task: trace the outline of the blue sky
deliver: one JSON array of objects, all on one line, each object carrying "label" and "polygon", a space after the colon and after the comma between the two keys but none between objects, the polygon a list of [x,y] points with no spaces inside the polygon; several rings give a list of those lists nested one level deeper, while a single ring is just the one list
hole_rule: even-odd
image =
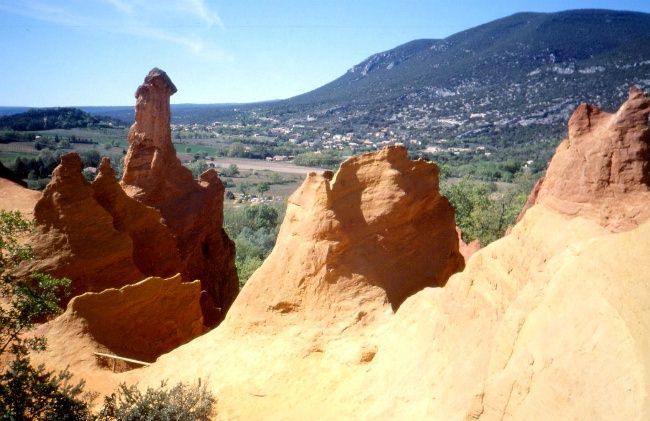
[{"label": "blue sky", "polygon": [[290,97],[316,88],[338,77],[353,65],[373,54],[418,38],[443,38],[459,31],[521,11],[547,12],[579,8],[601,8],[650,12],[650,0],[591,1],[433,0],[176,0],[0,0],[0,106],[132,105],[134,92],[150,68],[158,66],[167,72],[180,90],[172,99],[172,103],[204,103],[247,102]]}]

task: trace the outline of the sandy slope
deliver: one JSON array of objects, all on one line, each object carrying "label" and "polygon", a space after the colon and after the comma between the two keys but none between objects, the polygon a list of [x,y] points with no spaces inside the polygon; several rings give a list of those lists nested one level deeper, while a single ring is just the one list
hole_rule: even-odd
[{"label": "sandy slope", "polygon": [[539,205],[530,210],[509,236],[474,254],[465,271],[452,277],[444,288],[427,288],[408,299],[393,316],[385,314],[385,322],[352,334],[327,332],[318,323],[289,327],[273,333],[253,333],[231,328],[230,322],[164,356],[148,369],[129,372],[128,379],[154,385],[162,378],[187,381],[208,377],[217,396],[219,419],[509,419],[646,419],[650,414],[647,397],[650,357],[650,290],[647,283],[650,278],[650,221],[626,233],[611,234],[595,223],[581,218],[568,219]]}]

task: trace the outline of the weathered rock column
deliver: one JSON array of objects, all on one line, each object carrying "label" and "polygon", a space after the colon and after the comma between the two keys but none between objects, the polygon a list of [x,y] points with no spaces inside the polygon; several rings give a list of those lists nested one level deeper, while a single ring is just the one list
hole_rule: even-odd
[{"label": "weathered rock column", "polygon": [[172,145],[170,127],[170,96],[176,92],[176,88],[166,73],[154,67],[147,75],[144,82],[136,91],[136,120],[128,133],[129,149],[126,156],[121,184],[127,194],[141,203],[159,210],[176,238],[184,269],[182,275],[185,280],[199,279],[205,292],[202,296],[206,324],[216,324],[222,319],[238,292],[238,281],[234,264],[235,247],[223,229],[223,199],[224,187],[214,169],[210,169],[201,175],[198,182],[194,180],[190,171],[181,164]]}]

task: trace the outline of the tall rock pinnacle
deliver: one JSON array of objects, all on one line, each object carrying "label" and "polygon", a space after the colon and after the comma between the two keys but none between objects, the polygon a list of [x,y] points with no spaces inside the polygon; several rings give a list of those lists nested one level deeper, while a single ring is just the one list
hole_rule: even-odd
[{"label": "tall rock pinnacle", "polygon": [[176,92],[176,88],[164,71],[154,67],[145,78],[144,82],[136,91],[135,122],[130,129],[128,137],[129,146],[124,165],[124,172],[121,184],[127,194],[141,203],[159,210],[166,223],[176,238],[184,269],[182,275],[185,280],[200,279],[204,292],[204,316],[206,323],[217,323],[223,316],[238,293],[238,282],[234,264],[234,245],[223,229],[223,199],[224,187],[215,170],[211,169],[202,174],[198,182],[194,180],[190,171],[181,164],[172,145],[170,127],[170,96]]},{"label": "tall rock pinnacle", "polygon": [[[130,147],[127,153],[122,183],[132,191],[134,196],[141,195],[145,200],[158,192],[153,191],[163,187],[168,179],[164,173],[174,169],[183,178],[185,183],[192,181],[191,173],[180,170],[182,166],[176,155],[171,141],[170,120],[170,98],[177,90],[165,72],[154,67],[147,75],[144,82],[136,91],[135,122],[130,129],[128,137]],[[136,192],[137,187],[145,192]]]}]

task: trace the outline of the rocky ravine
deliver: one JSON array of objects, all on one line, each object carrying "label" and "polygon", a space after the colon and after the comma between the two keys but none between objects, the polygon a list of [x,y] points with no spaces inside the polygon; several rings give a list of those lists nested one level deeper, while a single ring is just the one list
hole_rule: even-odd
[{"label": "rocky ravine", "polygon": [[[635,90],[618,113],[575,138],[583,122],[584,105],[571,118],[569,139],[561,145],[531,205],[508,236],[474,253],[461,273],[463,265],[449,203],[437,193],[436,166],[407,159],[403,150],[395,147],[344,162],[337,174],[310,175],[292,196],[275,249],[261,268],[254,274],[219,327],[161,357],[149,367],[119,374],[74,363],[69,368],[99,390],[121,381],[155,386],[163,379],[182,381],[208,380],[218,399],[217,419],[457,419],[461,420],[544,419],[648,419],[650,415],[650,284],[650,222],[638,205],[648,195],[647,96]],[[593,172],[607,157],[622,156],[624,164]],[[68,363],[54,345],[48,352],[57,365]],[[567,212],[561,201],[575,202],[588,211]],[[610,204],[630,212],[608,218]],[[72,322],[62,317],[50,323],[51,330]],[[568,180],[563,168],[573,168],[576,175]],[[592,175],[609,173],[609,184]],[[557,191],[553,179],[566,185]],[[588,193],[567,197],[569,191]],[[600,152],[583,153],[596,147]]]}]

